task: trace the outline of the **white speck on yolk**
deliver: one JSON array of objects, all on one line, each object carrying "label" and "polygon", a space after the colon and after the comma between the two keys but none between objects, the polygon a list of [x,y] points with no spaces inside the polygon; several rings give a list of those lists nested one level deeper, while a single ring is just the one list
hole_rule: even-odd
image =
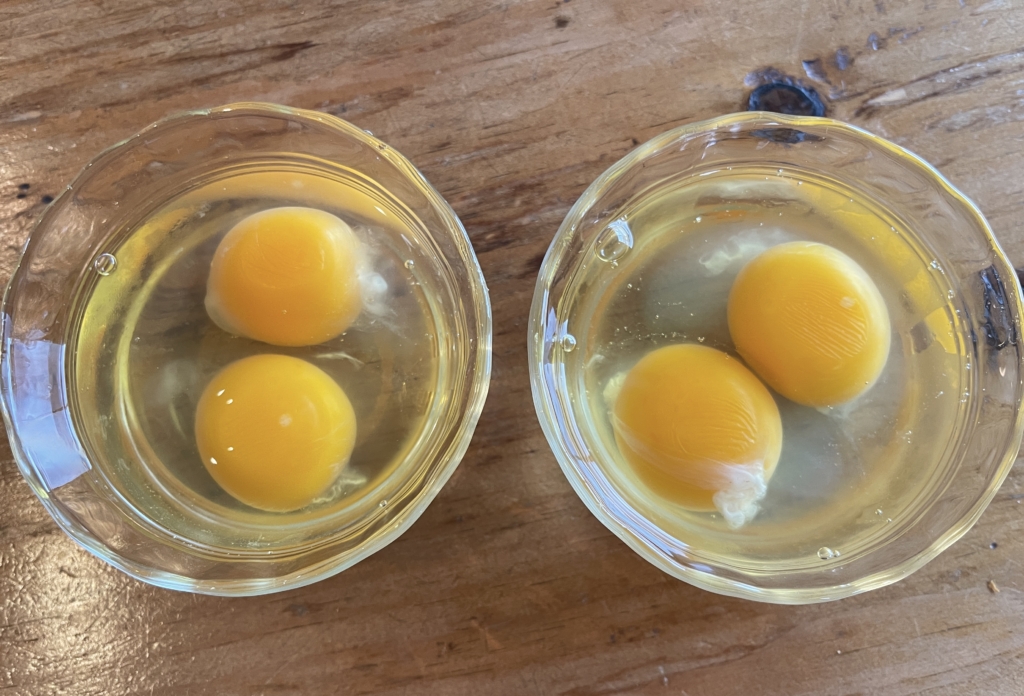
[{"label": "white speck on yolk", "polygon": [[[231,363],[215,376],[203,391],[196,410],[195,428],[198,451],[211,476],[228,493],[243,503],[262,510],[284,512],[304,507],[330,487],[347,462],[355,445],[356,427],[355,413],[345,393],[327,373],[307,361],[285,355],[261,354]],[[232,399],[217,398],[221,391],[232,394]]]},{"label": "white speck on yolk", "polygon": [[854,260],[831,246],[808,242],[789,242],[769,249],[748,263],[740,272],[731,290],[728,305],[728,324],[736,349],[745,362],[771,387],[792,401],[811,407],[829,407],[848,402],[867,390],[881,375],[890,351],[891,325],[886,305],[875,283]]}]

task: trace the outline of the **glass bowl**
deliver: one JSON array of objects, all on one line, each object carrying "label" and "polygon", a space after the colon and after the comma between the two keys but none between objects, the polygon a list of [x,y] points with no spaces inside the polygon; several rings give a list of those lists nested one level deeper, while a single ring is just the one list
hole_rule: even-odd
[{"label": "glass bowl", "polygon": [[[835,600],[895,582],[916,570],[966,533],[992,499],[1014,462],[1022,435],[1021,290],[1014,271],[978,209],[932,167],[913,154],[856,127],[828,119],[753,112],[729,115],[673,129],[636,148],[599,177],[574,204],[552,242],[540,270],[530,315],[529,360],[534,401],[542,428],[567,479],[594,515],[642,557],[673,576],[710,591],[760,601],[797,604]],[[713,514],[648,505],[648,492],[627,475],[611,433],[609,392],[587,374],[600,370],[610,344],[639,346],[636,355],[657,346],[696,340],[730,351],[730,335],[691,335],[664,322],[672,308],[660,303],[660,315],[642,300],[617,303],[623,295],[663,282],[641,274],[641,257],[681,288],[720,282],[655,257],[654,222],[675,225],[686,238],[708,234],[709,210],[728,213],[731,207],[785,212],[794,204],[806,215],[823,214],[826,198],[849,216],[846,201],[885,223],[885,228],[864,228],[862,238],[845,241],[855,259],[898,264],[890,256],[906,255],[906,276],[884,286],[894,327],[889,363],[915,378],[889,379],[898,416],[868,431],[858,451],[882,452],[869,472],[867,459],[837,462],[835,471],[864,469],[862,489],[837,472],[835,490],[851,494],[790,525],[785,540],[772,540],[755,522],[739,530],[726,530]],[[751,185],[737,183],[741,171],[781,194],[750,198]],[[819,482],[793,479],[778,485],[795,496]],[[693,207],[672,208],[662,203],[669,190]],[[798,193],[815,187],[831,196],[808,202]],[[924,376],[943,379],[944,388],[925,394]],[[604,317],[615,306],[623,312],[613,333]],[[768,495],[786,467],[785,435],[782,459],[768,488]],[[806,409],[808,418],[823,420],[840,416]],[[688,314],[719,311],[691,305]],[[778,397],[786,431],[788,408]],[[712,321],[725,326],[724,307]],[[700,257],[708,269],[717,257]],[[877,246],[885,235],[888,252]]]},{"label": "glass bowl", "polygon": [[[29,238],[3,300],[2,405],[13,452],[21,473],[57,523],[74,540],[106,562],[143,581],[166,588],[220,595],[254,595],[305,585],[337,573],[389,544],[415,521],[453,473],[468,446],[488,390],[491,361],[491,317],[485,282],[466,232],[451,208],[408,160],[365,131],[330,115],[269,104],[243,103],[167,117],[95,157],[46,210]],[[360,433],[395,433],[357,441],[354,456],[327,497],[296,513],[263,513],[240,504],[218,488],[199,463],[191,431],[196,396],[210,374],[197,374],[198,356],[222,363],[262,349],[211,326],[202,304],[210,256],[228,227],[216,228],[211,219],[234,221],[256,210],[284,205],[317,206],[347,219],[373,254],[374,311],[369,293],[360,320],[318,356],[360,383],[370,398],[362,412],[355,401]],[[410,425],[399,432],[396,412]]]}]

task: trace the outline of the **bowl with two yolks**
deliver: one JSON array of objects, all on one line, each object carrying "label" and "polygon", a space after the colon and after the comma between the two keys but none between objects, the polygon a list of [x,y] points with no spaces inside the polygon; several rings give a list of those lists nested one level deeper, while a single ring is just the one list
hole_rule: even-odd
[{"label": "bowl with two yolks", "polygon": [[729,296],[727,310],[729,328],[738,358],[697,342],[672,344],[651,351],[610,385],[609,400],[616,442],[621,455],[653,491],[689,510],[717,511],[731,528],[738,528],[754,517],[781,456],[783,432],[778,408],[767,386],[795,403],[813,407],[831,407],[848,402],[868,390],[881,373],[889,353],[890,327],[885,305],[875,285],[859,266],[836,249],[818,243],[794,242],[772,247],[744,266]]},{"label": "bowl with two yolks", "polygon": [[98,156],[48,208],[33,231],[5,298],[2,405],[19,469],[62,529],[89,551],[136,578],[162,587],[220,595],[254,595],[299,586],[333,575],[382,548],[414,522],[453,473],[468,445],[487,394],[490,372],[490,309],[484,280],[465,230],[447,203],[406,159],[372,135],[334,116],[271,104],[244,103],[170,116]]},{"label": "bowl with two yolks", "polygon": [[1016,340],[1022,298],[1015,274],[979,210],[925,161],[859,128],[829,120],[747,112],[680,127],[636,148],[590,186],[563,221],[542,266],[531,311],[530,362],[534,400],[542,428],[569,482],[598,519],[647,560],[697,587],[750,599],[793,604],[835,600],[899,580],[955,541],[978,518],[1008,472],[1021,441],[1021,355]]}]

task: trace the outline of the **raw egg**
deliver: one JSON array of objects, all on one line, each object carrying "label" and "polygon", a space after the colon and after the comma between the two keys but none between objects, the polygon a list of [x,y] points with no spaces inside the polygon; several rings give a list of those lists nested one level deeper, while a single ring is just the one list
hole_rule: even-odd
[{"label": "raw egg", "polygon": [[238,222],[222,239],[214,255],[207,284],[206,309],[213,321],[223,329],[231,333],[278,346],[304,346],[322,343],[344,332],[360,313],[362,306],[359,277],[361,251],[359,242],[349,225],[337,217],[321,210],[299,207],[282,207],[256,213]]},{"label": "raw egg", "polygon": [[348,460],[355,444],[356,422],[352,405],[343,390],[329,375],[309,362],[290,356],[263,354],[235,361],[219,372],[204,389],[198,403],[195,420],[196,439],[200,456],[209,473],[224,490],[243,503],[262,510],[282,512],[302,508],[311,502],[332,484]]},{"label": "raw egg", "polygon": [[797,403],[814,407],[832,406],[851,400],[870,388],[882,372],[889,354],[891,327],[885,303],[875,283],[855,261],[831,246],[808,242],[790,242],[769,249],[750,261],[739,273],[728,300],[728,324],[736,349],[749,366],[777,392]]},{"label": "raw egg", "polygon": [[713,348],[691,344],[661,347],[644,356],[626,375],[613,402],[613,427],[619,450],[640,479],[657,494],[685,508],[697,511],[718,510],[734,529],[752,519],[781,454],[782,428],[779,411],[769,391],[739,360]]}]

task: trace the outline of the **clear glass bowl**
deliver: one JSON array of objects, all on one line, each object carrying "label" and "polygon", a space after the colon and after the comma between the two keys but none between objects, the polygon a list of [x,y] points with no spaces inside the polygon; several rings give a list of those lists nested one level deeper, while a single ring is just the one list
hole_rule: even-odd
[{"label": "clear glass bowl", "polygon": [[[910,152],[853,126],[827,119],[753,112],[730,115],[674,129],[638,147],[600,176],[572,207],[553,240],[540,271],[530,315],[529,360],[534,401],[542,428],[567,479],[594,515],[641,556],[673,576],[710,591],[761,601],[796,604],[835,600],[895,582],[916,570],[966,533],[992,499],[1014,462],[1022,436],[1021,290],[1017,277],[979,210],[932,167]],[[607,404],[588,396],[601,386],[580,376],[605,357],[595,344],[606,296],[587,288],[624,286],[631,258],[644,248],[644,204],[656,210],[668,182],[681,192],[717,177],[725,199],[736,172],[757,170],[765,181],[777,176],[847,192],[887,219],[885,231],[914,230],[914,249],[942,292],[931,316],[894,335],[894,356],[916,354],[941,341],[955,395],[951,401],[949,427],[931,437],[915,436],[935,451],[928,479],[909,484],[898,510],[860,509],[851,512],[851,535],[832,550],[815,522],[795,527],[793,545],[801,555],[773,558],[761,554],[754,535],[725,532],[667,509],[653,513],[623,474],[613,439],[600,434],[609,430]],[[913,293],[892,282],[893,300],[909,306],[916,302]],[[673,222],[684,231],[702,222],[699,216]],[[910,412],[926,397],[908,389]],[[887,442],[905,435],[880,429],[877,436]],[[683,341],[673,336],[644,344],[655,345]],[[774,205],[773,201],[744,201],[743,205]],[[894,317],[914,313],[893,306]],[[915,463],[892,460],[893,467]],[[828,520],[825,505],[818,522]],[[598,300],[581,299],[587,291]]]},{"label": "clear glass bowl", "polygon": [[[143,581],[167,588],[218,595],[252,595],[305,585],[336,573],[384,547],[415,521],[453,473],[468,446],[488,390],[491,361],[491,317],[485,282],[466,232],[451,208],[408,160],[365,131],[333,116],[269,104],[244,103],[170,116],[97,156],[46,210],[29,238],[3,301],[2,408],[15,457],[22,474],[52,516],[70,537],[106,562]],[[393,278],[402,277],[405,301],[416,295],[424,322],[418,339],[437,366],[418,388],[426,405],[421,427],[387,454],[395,464],[375,478],[365,478],[357,495],[343,495],[304,514],[258,514],[232,500],[211,502],[168,474],[169,467],[131,424],[111,425],[132,409],[113,409],[110,382],[133,378],[126,365],[113,364],[110,379],[98,378],[91,363],[107,333],[130,337],[156,354],[195,322],[157,315],[158,333],[148,335],[132,302],[156,278],[173,278],[161,287],[175,297],[200,295],[198,302],[184,305],[206,323],[201,299],[206,276],[199,264],[162,266],[159,258],[116,256],[141,234],[154,235],[153,217],[201,194],[204,204],[178,206],[198,219],[222,209],[237,217],[265,197],[287,203],[358,211],[370,240],[402,252],[388,266]],[[109,316],[91,332],[79,331],[96,288],[110,288],[99,308]],[[175,258],[178,232],[170,223],[156,234],[167,258]],[[216,330],[210,351],[245,343]],[[209,252],[226,229],[202,239]],[[395,344],[391,364],[401,361],[403,346]],[[372,319],[387,322],[386,311]],[[166,374],[174,365],[156,366]]]}]

